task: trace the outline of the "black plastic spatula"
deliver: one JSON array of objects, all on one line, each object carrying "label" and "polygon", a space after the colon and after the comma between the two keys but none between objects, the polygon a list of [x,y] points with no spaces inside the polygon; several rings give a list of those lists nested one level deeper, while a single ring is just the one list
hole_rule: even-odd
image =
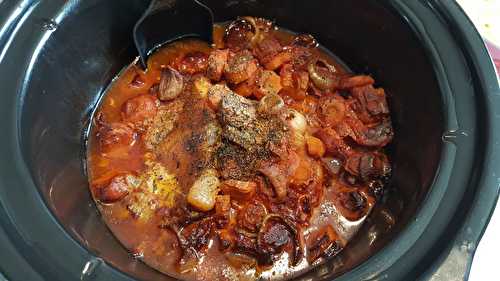
[{"label": "black plastic spatula", "polygon": [[134,41],[140,56],[140,61],[144,69],[146,69],[148,56],[157,48],[165,44],[182,38],[191,37],[195,37],[208,42],[212,43],[213,14],[211,10],[203,4],[196,0],[152,0],[151,4],[141,18],[136,24],[134,28]]}]

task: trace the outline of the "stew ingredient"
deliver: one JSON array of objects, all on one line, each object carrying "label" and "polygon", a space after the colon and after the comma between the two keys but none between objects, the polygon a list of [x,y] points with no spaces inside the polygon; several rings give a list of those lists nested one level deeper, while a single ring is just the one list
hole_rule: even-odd
[{"label": "stew ingredient", "polygon": [[161,272],[186,280],[247,280],[288,278],[340,252],[365,219],[383,192],[383,187],[391,172],[391,166],[383,148],[394,138],[385,91],[374,86],[375,80],[371,76],[351,74],[309,35],[295,35],[275,27],[266,19],[245,17],[224,25],[214,26],[214,47],[195,40],[183,40],[160,49],[149,59],[147,71],[142,71],[135,62],[119,76],[103,99],[94,117],[88,152],[89,176],[91,191],[108,226],[133,255]]}]

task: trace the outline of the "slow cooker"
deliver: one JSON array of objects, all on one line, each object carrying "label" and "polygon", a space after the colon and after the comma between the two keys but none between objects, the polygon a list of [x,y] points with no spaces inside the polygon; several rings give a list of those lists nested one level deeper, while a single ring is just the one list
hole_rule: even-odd
[{"label": "slow cooker", "polygon": [[[279,25],[295,31],[312,34],[356,72],[372,74],[388,93],[396,135],[389,152],[394,168],[386,203],[378,205],[355,239],[342,254],[317,267],[294,280],[466,280],[475,249],[499,195],[500,171],[496,162],[500,159],[500,89],[495,70],[481,37],[454,0],[374,0],[356,1],[344,0],[314,1],[286,0],[205,0],[205,4],[214,10],[216,21],[227,21],[242,15],[262,16],[273,20]],[[0,211],[0,270],[7,280],[174,280],[153,270],[127,253],[102,222],[88,190],[85,168],[85,133],[93,109],[104,91],[117,73],[137,56],[131,36],[134,24],[149,4],[144,0],[0,0]]]}]

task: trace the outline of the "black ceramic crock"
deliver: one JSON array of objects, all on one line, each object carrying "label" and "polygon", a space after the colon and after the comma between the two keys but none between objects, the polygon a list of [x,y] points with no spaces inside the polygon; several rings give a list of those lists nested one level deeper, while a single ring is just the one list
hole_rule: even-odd
[{"label": "black ceramic crock", "polygon": [[[453,0],[308,0],[206,0],[206,4],[214,10],[217,21],[226,21],[241,15],[260,16],[275,20],[277,24],[293,31],[313,34],[322,44],[344,60],[355,72],[372,74],[389,95],[396,135],[390,150],[394,173],[385,202],[378,206],[351,245],[340,255],[294,280],[446,280],[465,280],[476,248],[499,194],[500,168],[496,163],[500,158],[500,90],[494,67],[481,38],[459,6]],[[7,280],[35,281],[40,280],[172,280],[132,258],[101,221],[88,191],[84,167],[85,132],[93,109],[112,78],[136,56],[132,42],[131,32],[134,24],[148,4],[146,0],[0,0],[0,270]]]}]

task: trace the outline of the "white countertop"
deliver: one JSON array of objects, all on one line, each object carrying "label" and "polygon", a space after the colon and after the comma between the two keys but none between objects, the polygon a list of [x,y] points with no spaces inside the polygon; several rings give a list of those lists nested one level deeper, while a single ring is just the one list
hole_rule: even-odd
[{"label": "white countertop", "polygon": [[[500,203],[497,201],[497,206],[485,233],[478,246],[472,265],[469,281],[482,281],[499,280],[497,276],[498,272],[498,267],[500,244]],[[457,0],[469,16],[483,36],[488,40],[498,46],[500,46],[500,0]]]},{"label": "white countertop", "polygon": [[[490,41],[494,43],[498,46],[500,46],[500,0],[456,0],[463,8],[474,23],[482,35]],[[449,0],[442,0],[447,1]]]}]

